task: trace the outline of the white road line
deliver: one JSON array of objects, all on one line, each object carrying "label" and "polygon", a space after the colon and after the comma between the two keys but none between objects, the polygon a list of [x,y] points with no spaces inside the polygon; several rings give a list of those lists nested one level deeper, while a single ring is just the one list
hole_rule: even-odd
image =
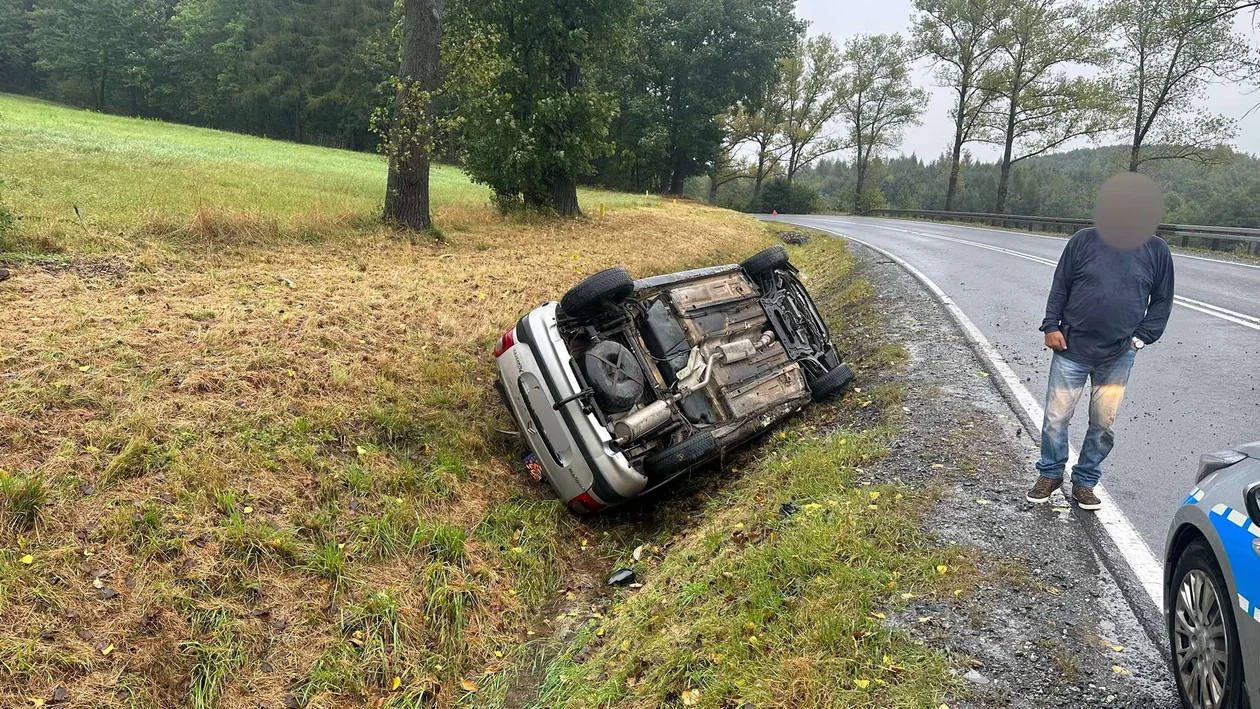
[{"label": "white road line", "polygon": [[[1068,237],[1045,234],[1007,230],[989,227],[975,226],[959,224],[943,225],[947,226],[985,231],[1008,235],[1027,236],[1044,239],[1050,239],[1065,242]],[[1174,258],[1183,258],[1197,260],[1226,265],[1260,270],[1260,265],[1209,257],[1173,252]],[[889,221],[923,224],[937,224],[933,222],[918,222],[911,220],[887,219]]]},{"label": "white road line", "polygon": [[[956,243],[992,251],[1055,267],[1058,263],[1053,260],[1003,247],[946,236],[887,226],[862,224],[866,226]],[[1182,306],[1260,332],[1260,318],[1252,316],[1211,304],[1182,296],[1174,296],[1174,302]]]},{"label": "white road line", "polygon": [[[920,281],[946,309],[987,361],[989,365],[1004,381],[1029,419],[1034,422],[1041,422],[1045,415],[1041,405],[993,345],[954,301],[926,275],[900,257],[865,241],[823,227],[814,227],[833,233],[861,244],[892,260]],[[1102,486],[1098,485],[1094,490],[1104,505],[1095,514],[1156,607],[1162,609],[1162,566],[1135,528]],[[1078,455],[1074,449],[1070,448],[1068,467],[1074,465]]]}]

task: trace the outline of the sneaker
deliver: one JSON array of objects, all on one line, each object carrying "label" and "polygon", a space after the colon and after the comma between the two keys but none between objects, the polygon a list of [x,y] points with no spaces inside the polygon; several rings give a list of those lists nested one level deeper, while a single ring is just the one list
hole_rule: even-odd
[{"label": "sneaker", "polygon": [[1095,495],[1093,486],[1083,486],[1073,484],[1073,497],[1080,508],[1086,510],[1094,511],[1102,508],[1102,501]]},{"label": "sneaker", "polygon": [[1053,492],[1060,489],[1062,482],[1062,478],[1052,478],[1042,475],[1038,480],[1032,490],[1027,494],[1026,499],[1030,502],[1041,504],[1048,502]]}]

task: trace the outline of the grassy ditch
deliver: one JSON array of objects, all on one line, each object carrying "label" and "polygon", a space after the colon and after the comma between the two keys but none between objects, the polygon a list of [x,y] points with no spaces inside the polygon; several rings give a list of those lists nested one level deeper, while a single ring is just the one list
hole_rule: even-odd
[{"label": "grassy ditch", "polygon": [[589,219],[503,219],[461,174],[441,171],[434,185],[443,242],[413,243],[371,223],[385,184],[380,158],[78,111],[0,96],[0,197],[19,217],[0,240],[0,259],[14,271],[0,291],[0,570],[0,705],[17,706],[66,694],[74,705],[111,707],[480,706],[570,578],[596,550],[620,548],[619,532],[578,522],[519,469],[520,445],[494,431],[511,426],[492,388],[492,345],[523,311],[557,296],[585,274],[620,262],[638,276],[742,258],[772,242],[765,230],[747,216],[654,198],[583,191]]},{"label": "grassy ditch", "polygon": [[[974,560],[958,548],[942,548],[920,531],[920,521],[934,500],[934,492],[858,482],[864,469],[880,460],[897,434],[903,392],[894,382],[852,394],[841,404],[817,408],[765,441],[727,486],[693,505],[697,524],[676,534],[644,540],[637,553],[627,547],[617,562],[636,570],[643,587],[617,590],[610,602],[583,610],[572,623],[571,635],[545,669],[533,707],[935,707],[959,684],[944,656],[917,643],[887,620],[918,597],[952,598],[969,591],[976,576]],[[879,319],[869,306],[869,286],[850,277],[852,258],[838,242],[819,239],[792,252],[793,260],[812,277],[809,283],[846,349],[870,372],[894,365],[904,354],[866,338]]]}]

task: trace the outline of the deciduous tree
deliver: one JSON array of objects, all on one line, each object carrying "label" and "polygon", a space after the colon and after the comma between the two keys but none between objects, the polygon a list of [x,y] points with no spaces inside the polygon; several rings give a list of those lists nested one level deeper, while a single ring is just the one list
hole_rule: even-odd
[{"label": "deciduous tree", "polygon": [[1115,84],[1124,103],[1131,140],[1129,171],[1136,171],[1152,160],[1185,159],[1203,162],[1217,153],[1215,149],[1233,138],[1236,122],[1206,108],[1203,101],[1210,82],[1239,82],[1249,77],[1255,69],[1254,52],[1246,38],[1233,30],[1233,16],[1220,14],[1220,0],[1117,0],[1107,7],[1120,44],[1116,56]]},{"label": "deciduous tree", "polygon": [[842,100],[841,116],[846,125],[849,142],[854,151],[853,167],[855,172],[854,209],[859,212],[865,208],[866,179],[872,160],[900,144],[904,128],[918,124],[928,102],[927,92],[911,85],[909,76],[910,52],[905,40],[899,35],[860,35],[846,42],[844,57],[845,68],[840,89]]},{"label": "deciduous tree", "polygon": [[1076,0],[1009,0],[1009,9],[999,25],[998,38],[1002,61],[983,78],[982,83],[996,98],[981,112],[982,127],[977,139],[1002,146],[1003,154],[994,212],[1001,213],[1005,209],[1012,167],[1021,161],[1051,151],[1078,138],[1097,136],[1117,128],[1119,117],[1115,88],[1106,81],[1069,76],[1065,68],[1072,64],[1101,65],[1107,61],[1104,17]]},{"label": "deciduous tree", "polygon": [[782,92],[778,91],[778,78],[765,86],[756,100],[736,107],[733,130],[738,136],[740,147],[751,152],[749,171],[753,179],[752,192],[752,204],[758,204],[765,181],[779,170],[783,151],[782,134],[784,122],[784,108]]},{"label": "deciduous tree", "polygon": [[794,0],[648,0],[637,33],[649,49],[650,93],[661,98],[668,134],[667,147],[668,161],[661,166],[661,185],[671,193],[681,195],[686,177],[702,173],[716,157],[724,137],[721,127],[713,119],[738,103],[757,98],[755,93],[768,84],[780,59],[790,55],[804,26],[794,15]]},{"label": "deciduous tree", "polygon": [[464,143],[466,167],[473,179],[492,187],[501,206],[522,203],[530,207],[550,207],[566,217],[580,213],[576,192],[578,179],[594,172],[593,160],[610,152],[609,126],[616,107],[615,95],[592,80],[612,54],[622,51],[634,0],[607,0],[595,3],[582,0],[461,0],[451,22],[452,38],[463,58],[448,85],[457,95],[456,110]]},{"label": "deciduous tree", "polygon": [[791,183],[798,171],[822,157],[844,149],[848,145],[843,138],[831,132],[842,108],[843,96],[840,90],[842,66],[842,53],[830,36],[823,33],[800,42],[795,53],[783,61],[777,84],[778,102],[783,108],[783,121],[782,132],[786,162],[785,173],[787,181]]},{"label": "deciduous tree", "polygon": [[991,67],[1000,48],[997,39],[997,28],[1005,13],[1005,0],[915,0],[912,27],[914,51],[931,62],[938,85],[950,89],[952,103],[951,110],[954,132],[952,140],[950,165],[944,210],[952,210],[958,188],[963,147],[973,140],[980,117],[995,95],[982,85],[982,78]]}]

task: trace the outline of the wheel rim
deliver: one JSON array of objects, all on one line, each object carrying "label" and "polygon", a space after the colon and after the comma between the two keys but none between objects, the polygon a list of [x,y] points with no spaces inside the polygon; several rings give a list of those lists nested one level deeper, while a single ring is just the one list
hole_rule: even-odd
[{"label": "wheel rim", "polygon": [[1177,666],[1186,700],[1195,709],[1222,709],[1226,698],[1228,675],[1228,655],[1229,641],[1222,603],[1214,583],[1206,573],[1198,569],[1192,569],[1183,579],[1179,588],[1175,607],[1173,640]]}]

